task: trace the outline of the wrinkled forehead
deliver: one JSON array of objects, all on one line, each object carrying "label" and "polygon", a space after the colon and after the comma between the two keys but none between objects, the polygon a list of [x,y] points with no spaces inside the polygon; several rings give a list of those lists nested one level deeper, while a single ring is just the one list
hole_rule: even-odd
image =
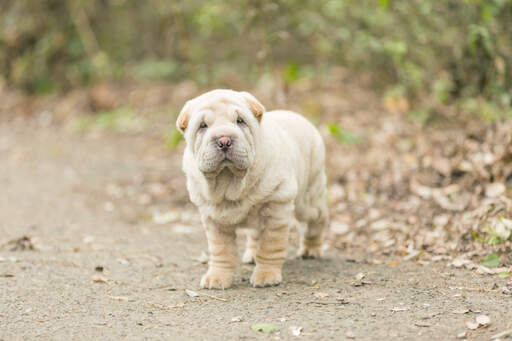
[{"label": "wrinkled forehead", "polygon": [[192,100],[192,110],[197,112],[198,111],[206,110],[211,111],[217,113],[230,112],[236,109],[242,109],[247,107],[247,106],[243,98],[239,95],[235,93],[229,93],[231,94],[223,93],[222,94],[216,93],[206,93]]}]

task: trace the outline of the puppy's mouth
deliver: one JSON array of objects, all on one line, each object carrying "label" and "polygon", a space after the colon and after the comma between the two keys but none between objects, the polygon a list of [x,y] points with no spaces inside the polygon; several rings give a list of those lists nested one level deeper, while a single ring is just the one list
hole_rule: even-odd
[{"label": "puppy's mouth", "polygon": [[222,172],[222,171],[226,170],[232,173],[236,176],[242,176],[246,172],[249,167],[249,162],[245,158],[230,150],[225,152],[220,150],[218,151],[212,152],[202,157],[200,164],[200,171],[208,177],[216,176]]}]

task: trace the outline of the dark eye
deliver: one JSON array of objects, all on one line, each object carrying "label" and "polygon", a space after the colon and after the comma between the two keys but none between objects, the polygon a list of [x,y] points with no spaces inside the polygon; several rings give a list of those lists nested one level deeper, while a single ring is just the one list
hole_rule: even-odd
[{"label": "dark eye", "polygon": [[208,127],[206,123],[204,122],[202,122],[199,127],[200,129],[204,129]]},{"label": "dark eye", "polygon": [[238,123],[236,124],[244,124],[245,122],[242,118],[238,117],[236,122]]}]

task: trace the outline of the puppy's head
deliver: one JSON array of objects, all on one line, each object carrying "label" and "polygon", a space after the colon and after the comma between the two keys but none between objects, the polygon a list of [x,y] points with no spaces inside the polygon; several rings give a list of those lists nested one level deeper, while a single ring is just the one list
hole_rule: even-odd
[{"label": "puppy's head", "polygon": [[259,123],[265,110],[263,106],[255,97],[248,93],[229,90],[220,89],[208,92],[187,102],[179,115],[176,123],[177,127],[184,135],[187,145],[194,156],[201,172],[206,173],[218,173],[226,167],[234,172],[246,171],[253,163],[257,146],[259,133]]}]

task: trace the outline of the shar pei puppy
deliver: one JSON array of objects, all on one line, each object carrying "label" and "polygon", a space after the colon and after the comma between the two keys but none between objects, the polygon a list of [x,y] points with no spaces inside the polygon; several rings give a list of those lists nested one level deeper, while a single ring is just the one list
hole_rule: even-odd
[{"label": "shar pei puppy", "polygon": [[191,201],[198,207],[208,242],[210,258],[208,270],[201,280],[201,287],[211,289],[225,289],[231,287],[237,262],[236,231],[239,227],[247,230],[247,247],[242,259],[246,263],[256,263],[250,281],[254,287],[277,286],[282,280],[282,266],[287,256],[288,234],[291,227],[297,226],[301,235],[298,255],[304,258],[321,257],[323,236],[328,222],[328,214],[326,198],[325,147],[320,133],[310,122],[297,113],[279,110],[266,112],[264,106],[253,96],[246,92],[218,89],[206,93],[187,102],[177,118],[177,128],[183,133],[186,143],[183,159],[183,167],[187,180],[187,187]]}]

